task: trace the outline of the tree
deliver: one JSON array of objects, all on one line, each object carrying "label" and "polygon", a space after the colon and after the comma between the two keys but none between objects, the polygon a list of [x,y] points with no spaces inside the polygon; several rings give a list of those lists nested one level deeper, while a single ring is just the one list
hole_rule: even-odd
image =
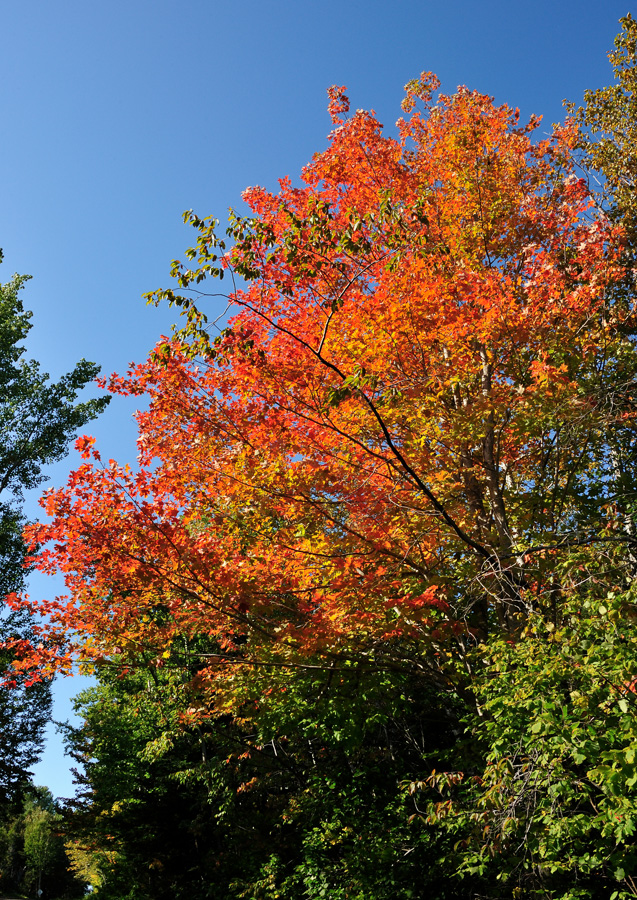
[{"label": "tree", "polygon": [[[26,551],[22,536],[25,519],[21,509],[23,491],[36,487],[44,481],[43,466],[63,457],[74,434],[105,407],[108,397],[76,403],[77,393],[96,377],[100,368],[83,360],[57,383],[51,383],[35,361],[24,361],[24,341],[30,328],[31,313],[25,311],[19,294],[27,278],[16,276],[0,289],[0,597],[22,589],[25,581],[24,563]],[[0,806],[17,798],[21,789],[30,780],[29,769],[37,759],[42,747],[43,731],[50,714],[50,693],[48,685],[43,683],[27,686],[28,679],[17,676],[11,689],[3,688],[0,693]],[[37,633],[27,612],[4,607],[0,613],[0,638],[7,647],[33,640]],[[4,670],[8,669],[14,654],[9,648],[0,651],[0,661]]]},{"label": "tree", "polygon": [[619,21],[623,28],[615,40],[615,49],[609,54],[614,76],[614,84],[600,89],[585,91],[584,105],[576,110],[574,104],[566,104],[582,127],[580,145],[584,155],[582,162],[593,186],[597,187],[600,202],[608,207],[611,215],[621,222],[633,252],[637,235],[636,221],[637,209],[635,197],[637,182],[637,158],[635,151],[637,136],[637,70],[635,64],[637,41],[637,23],[630,13]]},{"label": "tree", "polygon": [[388,900],[411,897],[415,883],[435,897],[445,880],[434,864],[440,849],[428,834],[409,825],[405,798],[396,789],[397,782],[409,777],[425,753],[453,743],[450,702],[425,691],[418,679],[350,670],[330,677],[320,670],[261,678],[259,710],[247,699],[240,718],[201,716],[199,723],[184,724],[184,715],[202,700],[187,685],[186,673],[171,667],[123,673],[103,665],[97,686],[81,694],[76,705],[84,724],[66,731],[69,748],[81,765],[79,796],[68,807],[65,828],[78,871],[92,871],[96,899],[132,898],[248,898],[318,896]]},{"label": "tree", "polygon": [[55,814],[39,807],[35,807],[28,812],[26,819],[24,837],[24,851],[27,864],[29,879],[35,890],[37,896],[41,896],[43,877],[52,864],[54,857],[53,828],[55,821]]},{"label": "tree", "polygon": [[[189,217],[198,232],[197,269],[173,268],[183,289],[224,272],[250,282],[230,295],[239,309],[228,328],[212,343],[194,302],[169,291],[157,293],[185,309],[195,345],[163,344],[148,362],[109,383],[114,392],[147,394],[151,408],[139,416],[142,471],[102,464],[88,437],[78,442],[89,462],[72,475],[68,488],[50,492],[42,502],[54,521],[28,530],[33,546],[55,544],[34,557],[41,570],[64,570],[72,600],[41,607],[52,618],[46,634],[69,642],[86,659],[170,654],[175,636],[206,636],[219,644],[209,673],[234,672],[236,657],[288,660],[316,651],[331,665],[353,656],[382,667],[407,667],[438,678],[439,642],[454,633],[470,642],[495,630],[517,633],[532,606],[545,603],[546,550],[597,539],[599,505],[609,494],[605,412],[597,401],[607,388],[608,359],[633,358],[621,326],[631,311],[610,296],[623,271],[617,262],[621,230],[593,210],[585,184],[574,176],[570,152],[577,135],[570,127],[535,145],[512,111],[468,90],[431,102],[435,79],[425,75],[409,87],[407,106],[425,105],[401,125],[401,141],[384,138],[374,117],[362,111],[342,122],[343,95],[333,91],[334,125],[329,148],[304,170],[305,188],[283,181],[279,196],[254,188],[245,194],[255,216],[233,219],[234,246],[228,253],[209,222]],[[38,654],[43,665],[68,664],[68,656],[45,649]]]},{"label": "tree", "polygon": [[[483,716],[468,719],[467,753],[457,752],[441,771],[411,786],[418,803],[427,807],[428,820],[445,829],[455,844],[455,864],[468,880],[490,884],[490,896],[536,896],[629,898],[637,895],[635,827],[635,672],[637,666],[634,593],[635,545],[634,315],[622,321],[622,352],[608,357],[607,394],[596,401],[607,421],[609,505],[599,517],[601,540],[586,547],[571,547],[567,558],[551,560],[552,578],[561,602],[560,616],[532,615],[519,642],[497,640],[476,650],[474,686]],[[617,306],[634,304],[636,134],[637,22],[627,15],[610,57],[616,81],[612,86],[586,92],[584,107],[568,106],[581,126],[578,161],[594,191],[595,201],[623,229],[622,258],[626,274],[612,291],[612,302]]]},{"label": "tree", "polygon": [[[599,822],[583,830],[575,864],[548,872],[538,858],[547,852],[553,865],[581,821],[568,805],[562,815],[541,766],[532,769],[541,802],[506,821],[512,790],[507,767],[538,735],[505,699],[511,681],[532,710],[553,694],[591,690],[603,705],[631,678],[632,642],[605,695],[593,672],[610,653],[610,636],[598,656],[551,656],[561,634],[585,599],[597,603],[609,580],[620,589],[629,643],[635,607],[627,586],[634,573],[634,305],[625,266],[627,228],[598,205],[577,169],[582,137],[573,120],[539,143],[532,138],[537,119],[522,127],[517,112],[469,89],[432,99],[439,83],[427,73],[409,85],[399,139],[386,138],[373,115],[360,111],[348,118],[343,89],[331,89],[333,128],[328,147],[305,168],[300,188],[285,178],[277,195],[255,187],[245,193],[251,216],[232,214],[226,242],[214,221],[187,214],[198,241],[172,269],[179,287],[149,295],[180,307],[186,323],[144,363],[107,382],[111,392],[146,396],[149,410],[138,415],[141,470],[102,461],[89,436],[77,442],[87,462],[42,500],[51,521],[28,529],[35,566],[64,573],[70,596],[46,603],[14,604],[47,614],[47,646],[27,648],[16,670],[44,675],[76,660],[126,676],[142,668],[183,671],[193,701],[181,714],[182,728],[225,723],[290,748],[290,764],[311,780],[314,771],[304,758],[309,730],[327,731],[317,714],[292,716],[286,693],[302,711],[323,692],[332,704],[334,736],[360,720],[338,686],[370,683],[383,697],[381,723],[399,722],[404,744],[390,753],[365,720],[349,757],[324,739],[319,744],[333,762],[338,804],[303,782],[277,821],[281,829],[294,804],[317,828],[300,836],[290,857],[277,853],[243,884],[233,882],[239,896],[378,897],[414,895],[415,873],[392,884],[364,871],[361,855],[349,852],[347,822],[361,798],[345,784],[362,758],[366,832],[387,834],[388,858],[395,860],[405,837],[393,814],[406,814],[398,785],[411,768],[439,775],[412,779],[415,827],[421,791],[459,784],[469,800],[433,797],[426,837],[414,837],[415,860],[435,859],[441,873],[451,862],[492,895],[595,896],[596,885],[634,877],[630,840],[609,838],[630,863],[620,878],[605,857],[573,890],[566,884],[599,832]],[[205,278],[231,278],[235,316],[213,341],[199,293]],[[434,719],[432,743],[411,758],[404,696],[448,712]],[[618,753],[628,732],[614,722],[603,752]],[[512,859],[526,824],[535,843],[525,860]],[[545,848],[553,812],[564,819],[564,837]],[[555,683],[572,660],[584,670],[567,685]],[[600,796],[591,788],[580,809],[588,817]],[[452,896],[456,888],[441,881],[429,895]],[[268,775],[259,771],[253,789],[267,793]],[[374,768],[374,753],[388,772],[391,789]],[[570,758],[560,771],[563,786],[574,772]],[[586,721],[594,731],[604,727],[598,714]]]},{"label": "tree", "polygon": [[624,898],[635,897],[637,861],[634,824],[637,810],[635,754],[637,723],[634,704],[636,651],[633,591],[609,591],[603,558],[580,552],[570,572],[562,568],[559,575],[574,588],[570,604],[564,605],[557,625],[540,615],[532,615],[521,641],[495,640],[476,651],[473,658],[478,674],[472,682],[482,715],[467,715],[465,740],[454,747],[438,770],[410,786],[420,822],[443,829],[449,841],[447,862],[477,893],[491,897],[558,897],[562,900],[604,897]]},{"label": "tree", "polygon": [[76,879],[68,870],[68,863],[60,830],[62,819],[60,808],[48,789],[40,787],[27,787],[24,792],[22,805],[14,804],[11,812],[4,809],[0,827],[0,889],[3,894],[14,896],[26,890],[32,897],[42,891],[42,898],[57,898],[64,900],[85,896],[87,882]]}]

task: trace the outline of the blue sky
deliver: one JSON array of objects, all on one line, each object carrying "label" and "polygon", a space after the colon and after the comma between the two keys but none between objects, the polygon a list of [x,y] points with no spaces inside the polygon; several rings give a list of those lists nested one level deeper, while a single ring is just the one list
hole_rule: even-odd
[{"label": "blue sky", "polygon": [[[0,150],[0,242],[5,254],[0,280],[7,281],[14,271],[33,274],[24,298],[35,317],[28,350],[54,377],[69,369],[82,356],[100,363],[107,374],[143,357],[175,318],[172,311],[145,307],[141,293],[168,284],[168,265],[191,241],[180,215],[187,208],[223,219],[229,205],[240,206],[241,190],[256,183],[274,189],[279,176],[296,176],[315,151],[322,149],[331,124],[326,112],[326,87],[346,83],[353,108],[374,108],[390,132],[399,115],[403,84],[426,69],[437,72],[447,93],[462,83],[521,109],[522,117],[542,113],[546,127],[563,117],[562,99],[581,101],[584,89],[610,83],[607,53],[619,28],[618,19],[631,9],[624,0],[537,0],[533,4],[506,0],[394,0],[390,3],[373,0],[288,0],[220,2],[216,0],[112,0],[104,2],[5,0],[2,13],[0,63],[0,119],[4,127]],[[136,454],[132,404],[117,399],[93,429],[104,454],[132,463]],[[36,777],[61,796],[73,791],[59,743],[53,735]],[[69,715],[68,698],[80,688],[74,679],[56,687],[56,718]],[[57,586],[36,578],[31,593],[55,593]],[[74,458],[52,470],[52,483],[61,482]]]}]

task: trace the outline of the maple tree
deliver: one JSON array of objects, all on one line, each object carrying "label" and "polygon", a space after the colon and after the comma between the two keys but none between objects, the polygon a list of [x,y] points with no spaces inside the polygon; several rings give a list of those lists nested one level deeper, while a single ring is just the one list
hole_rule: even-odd
[{"label": "maple tree", "polygon": [[[254,215],[230,219],[231,249],[217,236],[214,221],[188,216],[199,235],[188,255],[196,267],[172,266],[182,292],[161,291],[151,296],[181,306],[187,326],[126,376],[109,379],[110,391],[148,396],[149,410],[139,414],[140,471],[102,462],[88,437],[78,443],[89,461],[72,474],[67,488],[47,493],[43,504],[52,521],[28,530],[38,568],[65,572],[71,598],[39,606],[51,618],[39,656],[43,668],[69,665],[73,650],[86,660],[131,655],[168,660],[179,639],[204,635],[216,642],[210,674],[252,655],[285,663],[310,651],[335,662],[352,654],[382,666],[411,666],[435,675],[439,655],[420,652],[451,635],[470,641],[496,628],[515,632],[532,606],[546,602],[546,570],[564,542],[593,540],[596,525],[586,511],[603,500],[604,480],[590,475],[606,465],[604,377],[626,342],[621,328],[632,312],[609,291],[623,273],[618,261],[622,230],[593,209],[585,182],[575,176],[570,152],[578,136],[573,125],[558,129],[550,139],[532,143],[534,121],[522,128],[516,112],[466,88],[432,103],[437,81],[429,74],[409,85],[399,140],[383,136],[374,115],[359,111],[346,120],[347,101],[341,88],[331,90],[332,132],[328,149],[305,168],[302,188],[283,180],[277,196],[255,187],[243,195]],[[210,341],[204,315],[188,293],[209,276],[239,279],[229,296],[238,309],[226,330]]]},{"label": "maple tree", "polygon": [[[217,727],[243,782],[235,790],[276,813],[281,830],[305,817],[317,827],[293,829],[296,857],[286,844],[231,886],[236,896],[307,896],[408,897],[426,853],[437,859],[440,897],[456,895],[441,883],[448,866],[505,897],[513,890],[575,898],[632,878],[632,832],[611,818],[631,813],[632,793],[620,811],[611,785],[634,786],[618,761],[634,731],[613,706],[631,693],[634,599],[627,586],[637,567],[633,388],[636,380],[629,207],[606,208],[580,175],[582,135],[575,120],[534,142],[537,119],[521,126],[518,112],[462,87],[454,96],[438,95],[434,75],[409,83],[398,139],[386,137],[372,112],[349,113],[343,88],[329,91],[333,128],[327,148],[304,169],[300,187],[284,178],[277,194],[253,187],[244,194],[250,215],[232,213],[225,238],[214,220],[186,214],[197,233],[196,245],[171,267],[178,286],[148,296],[180,308],[186,322],[143,363],[105,382],[111,392],[146,397],[149,408],[139,414],[139,470],[102,460],[90,437],[77,441],[86,462],[42,501],[50,520],[27,529],[35,566],[64,573],[69,595],[48,603],[13,596],[15,607],[46,614],[40,642],[22,643],[17,670],[34,678],[70,669],[76,659],[102,675],[102,689],[145,668],[158,683],[177,676],[182,697],[175,714],[184,734]],[[365,808],[366,821],[388,833],[388,860],[419,847],[412,868],[382,883],[350,841],[341,813],[360,805],[360,795],[344,786],[355,770],[376,800]],[[205,310],[205,280],[227,282],[234,316],[213,340]],[[374,772],[379,759],[393,786],[416,768],[415,746],[425,774],[400,801]],[[608,772],[584,762],[581,729],[605,730],[595,745],[609,756]],[[411,802],[416,820],[425,806],[430,831],[407,838],[396,818]],[[600,612],[610,583],[620,591],[611,608],[625,630],[613,630]],[[268,742],[284,751],[292,776],[262,754]],[[435,724],[430,745],[413,741],[429,715]],[[331,810],[324,779],[339,785],[339,812]],[[124,822],[119,853],[137,867]],[[96,734],[108,721],[99,704],[88,712]],[[573,729],[551,732],[558,713],[571,718]],[[551,746],[552,762],[536,753],[540,738]],[[359,687],[370,709],[352,710]],[[171,732],[160,737],[169,769]],[[528,853],[516,852],[522,834],[530,836]],[[448,740],[465,729],[469,742]],[[404,744],[386,738],[394,727]],[[559,781],[563,806],[551,792]],[[559,807],[559,828],[549,816]]]}]

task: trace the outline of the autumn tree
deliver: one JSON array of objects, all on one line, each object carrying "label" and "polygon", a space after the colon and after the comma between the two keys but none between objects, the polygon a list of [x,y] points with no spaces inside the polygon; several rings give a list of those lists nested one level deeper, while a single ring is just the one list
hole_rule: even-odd
[{"label": "autumn tree", "polygon": [[[493,764],[509,765],[520,717],[490,746],[490,715],[476,724],[476,712],[503,706],[484,686],[483,673],[509,673],[523,681],[523,664],[503,662],[513,646],[532,655],[538,620],[549,634],[561,634],[585,599],[597,605],[609,579],[621,587],[626,622],[633,622],[633,599],[625,589],[634,569],[633,474],[634,308],[626,271],[627,227],[596,201],[579,167],[582,135],[573,120],[536,142],[537,118],[522,126],[518,112],[462,87],[454,96],[437,95],[436,77],[426,74],[408,85],[398,139],[385,136],[372,113],[351,114],[342,88],[329,91],[333,128],[327,148],[304,169],[300,187],[283,178],[277,193],[251,187],[244,195],[250,214],[232,213],[227,235],[220,238],[216,221],[188,214],[197,242],[171,269],[178,286],[148,296],[180,308],[186,323],[144,363],[107,382],[111,392],[146,397],[149,409],[139,414],[140,470],[102,460],[90,437],[77,442],[87,462],[42,500],[50,521],[27,529],[35,566],[65,574],[69,595],[47,603],[13,598],[16,608],[47,614],[42,645],[28,647],[15,669],[44,676],[81,660],[88,668],[184,672],[194,701],[180,712],[184,729],[203,721],[248,724],[252,752],[267,733],[290,741],[306,727],[291,716],[285,694],[313,703],[336,694],[349,675],[383,685],[397,714],[402,680],[419,685],[421,694],[439,712],[433,744],[419,753],[424,774],[445,764],[450,786],[471,784],[475,812]],[[320,896],[339,882],[320,880],[330,868],[326,844],[303,842],[319,879],[277,860],[243,888],[245,896]],[[469,838],[478,827],[456,796],[439,800],[458,810],[445,819],[435,795],[444,781],[412,780],[413,821],[429,803],[428,824],[479,856],[507,843]],[[538,856],[472,873],[507,890],[547,891]],[[205,281],[222,278],[234,310],[228,325],[213,339],[205,310]],[[369,886],[361,873],[342,896],[414,896],[411,886]],[[405,738],[392,779],[406,775],[410,727],[404,714],[393,716]],[[592,661],[571,658],[586,671],[570,692],[602,689],[590,674],[606,651]],[[476,736],[477,758],[463,756],[462,730]],[[317,817],[319,835],[327,833],[330,818],[324,802]],[[479,865],[461,854],[457,872]],[[296,766],[304,751],[298,743],[291,756]],[[445,728],[458,739],[446,746]]]},{"label": "autumn tree", "polygon": [[184,293],[158,292],[187,313],[187,327],[127,376],[109,381],[114,392],[147,394],[151,408],[139,416],[141,471],[101,463],[88,438],[79,444],[93,460],[73,474],[68,488],[48,493],[43,504],[53,520],[28,531],[33,544],[57,543],[37,556],[38,567],[65,571],[72,601],[45,607],[53,622],[46,634],[67,637],[86,659],[141,651],[162,657],[177,635],[208,635],[221,651],[209,671],[231,670],[235,655],[318,653],[332,663],[353,655],[380,666],[407,666],[435,678],[441,653],[434,646],[454,633],[462,645],[499,630],[516,633],[533,607],[554,602],[546,573],[563,546],[598,539],[600,505],[611,497],[612,456],[604,438],[609,417],[598,401],[615,360],[631,354],[621,326],[632,313],[611,290],[623,273],[617,261],[622,230],[595,211],[570,159],[577,132],[568,125],[537,144],[513,111],[469,90],[431,101],[436,80],[427,76],[409,85],[400,141],[384,137],[374,116],[361,112],[344,121],[344,94],[334,89],[331,107],[335,125],[328,149],[305,168],[301,189],[284,180],[278,196],[254,188],[244,194],[254,216],[232,218],[234,244],[228,251],[210,222],[189,216],[199,235],[192,270],[175,263],[174,273],[184,291],[214,275],[247,280],[230,294],[238,312],[214,342],[207,335],[204,315]]}]

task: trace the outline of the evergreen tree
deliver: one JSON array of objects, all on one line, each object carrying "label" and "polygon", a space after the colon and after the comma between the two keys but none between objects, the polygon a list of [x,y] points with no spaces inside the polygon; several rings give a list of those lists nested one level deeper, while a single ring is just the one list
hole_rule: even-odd
[{"label": "evergreen tree", "polygon": [[[24,491],[36,487],[44,481],[43,466],[60,459],[66,454],[69,441],[80,428],[98,415],[108,402],[108,397],[77,403],[77,394],[96,377],[100,367],[83,359],[70,372],[53,384],[35,361],[24,359],[24,342],[31,327],[31,313],[25,309],[19,294],[28,277],[15,275],[10,282],[0,286],[0,599],[23,588],[26,574],[24,564],[26,549],[22,539]],[[50,714],[50,686],[44,683],[27,686],[23,680],[18,679],[14,688],[0,689],[0,811],[19,798],[22,789],[29,781],[29,769],[37,760],[42,747],[44,729]],[[0,612],[0,642],[29,639],[32,635],[28,613],[3,608]],[[0,669],[6,668],[12,658],[9,650],[0,651]]]}]

